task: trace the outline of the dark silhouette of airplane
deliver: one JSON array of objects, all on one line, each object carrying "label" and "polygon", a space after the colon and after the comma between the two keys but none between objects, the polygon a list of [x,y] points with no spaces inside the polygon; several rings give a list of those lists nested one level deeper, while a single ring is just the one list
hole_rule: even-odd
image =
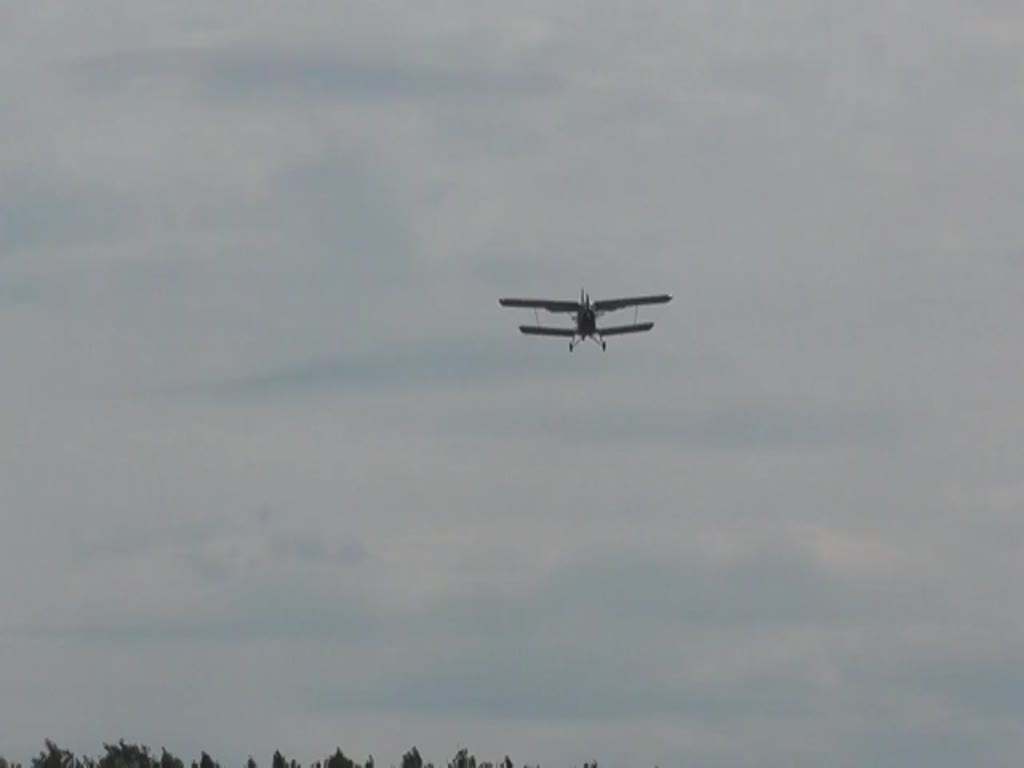
[{"label": "dark silhouette of airplane", "polygon": [[[569,346],[570,352],[578,344],[589,338],[600,344],[602,350],[607,349],[604,337],[650,331],[654,326],[653,322],[638,323],[635,315],[634,324],[598,327],[597,319],[606,313],[631,307],[638,308],[643,305],[660,304],[671,301],[671,294],[652,295],[592,301],[587,293],[581,289],[580,302],[537,299],[501,298],[498,303],[504,307],[533,309],[537,318],[537,325],[522,325],[518,328],[522,334],[570,338]],[[541,326],[537,312],[540,308],[553,313],[565,313],[575,315],[575,328]]]}]

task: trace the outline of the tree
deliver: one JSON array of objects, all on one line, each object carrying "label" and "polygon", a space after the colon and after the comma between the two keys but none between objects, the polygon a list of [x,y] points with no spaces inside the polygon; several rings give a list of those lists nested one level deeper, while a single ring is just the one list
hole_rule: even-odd
[{"label": "tree", "polygon": [[60,749],[53,741],[46,739],[45,744],[46,749],[39,754],[32,762],[32,768],[74,768],[75,762],[74,755],[69,751]]},{"label": "tree", "polygon": [[103,744],[105,753],[97,763],[96,768],[155,768],[155,764],[148,747],[134,744],[128,744],[122,739],[116,744]]},{"label": "tree", "polygon": [[272,761],[272,768],[288,768],[288,764],[286,760],[280,751],[275,751]]},{"label": "tree", "polygon": [[326,759],[324,768],[357,768],[356,764],[342,752],[339,746],[335,753]]},{"label": "tree", "polygon": [[423,759],[415,746],[402,757],[401,768],[423,768]]}]

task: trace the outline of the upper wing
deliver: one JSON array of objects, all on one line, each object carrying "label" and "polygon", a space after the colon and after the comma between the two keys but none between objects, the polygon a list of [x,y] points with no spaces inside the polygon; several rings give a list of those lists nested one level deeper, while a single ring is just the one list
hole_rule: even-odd
[{"label": "upper wing", "polygon": [[557,336],[564,337],[575,337],[576,333],[575,329],[551,327],[537,326],[530,326],[524,325],[520,327],[521,333],[528,335]]},{"label": "upper wing", "polygon": [[645,305],[666,303],[672,300],[672,294],[662,294],[660,295],[651,295],[603,300],[592,303],[596,311],[612,311],[630,307]]},{"label": "upper wing", "polygon": [[498,303],[504,307],[528,308],[537,309],[544,309],[550,312],[570,312],[574,313],[579,311],[580,307],[579,303],[574,301],[564,301],[537,299],[505,298],[501,298]]},{"label": "upper wing", "polygon": [[608,327],[598,329],[599,336],[610,336],[650,331],[654,326],[654,322],[647,322],[638,324]]}]

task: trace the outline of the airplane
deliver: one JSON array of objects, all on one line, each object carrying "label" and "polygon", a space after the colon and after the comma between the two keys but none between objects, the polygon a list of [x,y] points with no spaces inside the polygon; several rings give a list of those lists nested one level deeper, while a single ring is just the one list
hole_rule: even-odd
[{"label": "airplane", "polygon": [[[607,345],[604,337],[650,331],[654,326],[653,322],[637,323],[638,306],[667,303],[673,298],[671,294],[650,295],[593,301],[585,290],[581,290],[579,302],[555,300],[512,298],[500,298],[499,303],[502,307],[525,308],[533,309],[537,318],[537,325],[520,325],[520,332],[527,335],[549,336],[570,338],[569,347],[570,352],[579,344],[589,338],[599,344],[604,351]],[[633,324],[597,328],[597,318],[608,312],[620,310],[629,307],[637,308]],[[575,315],[575,328],[541,326],[537,312],[540,308],[552,313],[566,313]]]}]

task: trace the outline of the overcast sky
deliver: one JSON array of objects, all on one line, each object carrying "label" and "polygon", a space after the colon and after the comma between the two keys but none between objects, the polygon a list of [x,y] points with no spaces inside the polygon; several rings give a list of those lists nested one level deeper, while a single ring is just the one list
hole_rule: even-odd
[{"label": "overcast sky", "polygon": [[[118,737],[238,766],[250,754],[266,764],[275,748],[304,762],[341,749],[387,766],[413,745],[440,764],[464,744],[481,758],[570,766],[597,758],[603,766],[1019,765],[1024,758],[1024,469],[1021,465],[1024,301],[1024,12],[1015,2],[950,0],[724,2],[230,3],[3,3],[0,21],[0,754],[26,762],[48,738],[89,755]],[[676,301],[641,313],[655,332],[569,352],[562,340],[525,339],[515,329],[533,315],[498,308],[501,294],[572,298],[584,286],[596,297],[666,290]]]}]

